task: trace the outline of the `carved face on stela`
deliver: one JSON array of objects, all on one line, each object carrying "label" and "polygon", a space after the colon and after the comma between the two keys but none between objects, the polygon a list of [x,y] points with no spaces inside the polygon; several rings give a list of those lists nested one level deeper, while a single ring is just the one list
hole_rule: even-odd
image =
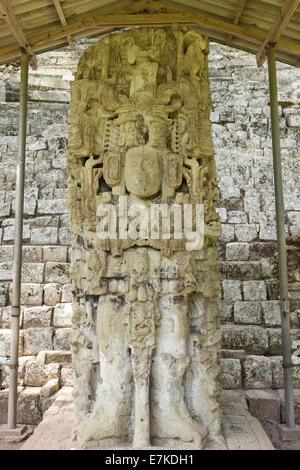
[{"label": "carved face on stela", "polygon": [[140,198],[147,198],[156,195],[159,191],[161,187],[162,177],[162,167],[157,150],[148,146],[141,146],[130,149],[127,153],[125,159],[125,185],[128,192]]},{"label": "carved face on stela", "polygon": [[149,139],[147,144],[136,146],[128,150],[125,157],[125,167],[124,175],[126,188],[128,192],[142,199],[154,196],[160,191],[163,177],[163,163],[162,161],[163,155],[167,149],[167,136],[169,123],[165,120],[149,116],[145,118],[149,133]]}]

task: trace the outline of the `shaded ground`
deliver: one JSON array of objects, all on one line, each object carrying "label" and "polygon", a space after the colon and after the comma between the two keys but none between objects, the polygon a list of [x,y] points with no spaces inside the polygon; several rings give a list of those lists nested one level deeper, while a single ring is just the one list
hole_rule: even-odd
[{"label": "shaded ground", "polygon": [[8,451],[15,450],[19,450],[21,447],[26,441],[27,440],[22,441],[18,443],[9,443],[3,440],[0,440],[0,451],[5,450],[10,450]]},{"label": "shaded ground", "polygon": [[266,422],[261,420],[260,422],[266,433],[272,442],[276,450],[300,450],[300,438],[293,441],[282,441],[279,436],[278,428],[277,427],[277,423]]},{"label": "shaded ground", "polygon": [[[27,437],[27,438],[19,442],[8,442],[4,439],[0,438],[0,451],[5,450],[11,451],[14,450],[19,450],[25,443],[30,436]],[[37,426],[32,426],[32,425],[28,427],[32,429],[36,427]]]}]

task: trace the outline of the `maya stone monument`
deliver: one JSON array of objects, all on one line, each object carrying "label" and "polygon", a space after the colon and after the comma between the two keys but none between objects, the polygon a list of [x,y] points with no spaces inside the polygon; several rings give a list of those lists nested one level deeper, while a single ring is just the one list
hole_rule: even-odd
[{"label": "maya stone monument", "polygon": [[[210,122],[210,90],[208,78],[208,41],[195,31],[184,28],[143,28],[107,35],[85,51],[80,60],[72,87],[71,110],[69,121],[68,170],[69,180],[68,205],[73,235],[71,272],[73,293],[72,331],[70,338],[74,371],[74,398],[78,420],[78,437],[83,448],[101,448],[127,445],[137,448],[168,444],[189,443],[200,449],[210,439],[223,440],[220,432],[219,299],[219,268],[216,241],[220,237],[221,227],[214,205],[218,197],[218,191]],[[180,232],[179,224],[184,219],[190,228]],[[158,208],[158,217],[154,218],[153,207]],[[200,226],[196,224],[200,206]]]}]

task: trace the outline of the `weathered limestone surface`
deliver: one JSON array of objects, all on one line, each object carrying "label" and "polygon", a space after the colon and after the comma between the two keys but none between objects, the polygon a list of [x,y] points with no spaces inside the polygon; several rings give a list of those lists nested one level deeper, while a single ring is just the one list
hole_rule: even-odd
[{"label": "weathered limestone surface", "polygon": [[[221,264],[221,319],[223,325],[233,330],[239,325],[244,328],[242,340],[221,353],[224,359],[235,359],[240,363],[230,362],[224,369],[223,378],[224,386],[245,384],[245,356],[265,355],[272,373],[272,388],[282,388],[282,376],[280,340],[280,319],[278,313],[278,282],[276,268],[276,240],[267,67],[257,69],[254,56],[216,44],[210,44],[209,73],[212,102],[211,120],[220,195],[217,205],[222,225],[222,234],[218,245]],[[62,292],[59,303],[71,302],[69,282],[66,269],[70,260],[69,248],[71,241],[68,217],[60,200],[66,200],[67,183],[66,172],[67,120],[70,97],[70,83],[74,78],[79,57],[95,40],[77,41],[74,51],[67,48],[38,55],[39,66],[37,71],[30,70],[29,81],[28,131],[25,191],[25,213],[23,261],[30,264],[30,276],[36,263],[44,266],[43,281],[39,265],[36,278],[24,282],[23,310],[20,328],[53,328],[48,345],[59,353],[68,347],[69,327],[55,327],[53,321],[53,306],[45,303],[44,290],[47,285],[59,284]],[[0,67],[0,81],[5,94],[0,100],[0,264],[0,298],[1,358],[8,354],[9,336],[9,294],[12,256],[15,183],[15,164],[17,156],[18,102],[19,94],[19,65],[12,64]],[[300,212],[299,193],[300,100],[299,96],[300,70],[278,63],[278,76],[284,193],[286,205],[286,229],[289,240],[290,303],[293,340],[299,340],[299,313],[300,305],[299,282],[299,216]],[[263,340],[263,353],[247,349],[253,326],[267,331],[268,348]],[[245,259],[226,259],[226,246],[228,244],[246,243],[249,247],[249,258]],[[244,299],[244,283],[248,281],[263,281],[266,291],[266,300],[252,290],[253,298]],[[19,381],[22,386],[27,361],[32,360],[32,355],[21,357]],[[69,364],[58,370],[58,378],[72,380]],[[6,390],[8,369],[0,366],[0,387]],[[42,344],[43,335],[36,335],[35,351],[40,351],[46,346]],[[259,362],[251,360],[251,370],[261,370]],[[252,318],[248,302],[256,302]],[[294,387],[300,387],[300,381],[294,373]],[[45,277],[46,263],[54,263],[47,271],[47,281]],[[55,269],[55,264],[64,265],[64,270]],[[261,318],[258,314],[257,302],[261,307]],[[252,387],[254,383],[252,379],[246,387]],[[246,247],[242,253],[243,258],[248,251]]]},{"label": "weathered limestone surface", "polygon": [[[71,270],[73,301],[72,329],[70,339],[74,370],[74,399],[79,422],[78,439],[85,448],[113,447],[131,442],[134,448],[146,448],[158,440],[192,442],[198,448],[203,448],[208,439],[223,441],[221,435],[219,346],[221,338],[219,324],[219,267],[216,241],[221,233],[221,225],[214,204],[219,199],[210,122],[210,91],[208,79],[208,43],[200,34],[185,28],[142,28],[118,34],[109,35],[92,46],[81,57],[71,91],[68,152],[68,205],[73,236]],[[168,237],[165,216],[155,222],[152,210],[155,204],[181,208],[203,209],[203,229],[196,227],[196,217],[191,214],[190,229],[177,237],[175,217]],[[133,204],[138,204],[150,224],[156,223],[155,229],[145,235],[133,233],[131,228]],[[108,204],[123,218],[124,224],[119,220],[119,233],[99,233]],[[66,309],[63,304],[54,308],[54,326],[69,326]],[[194,230],[202,240],[193,241],[191,235]],[[120,209],[125,198],[129,209]]]}]

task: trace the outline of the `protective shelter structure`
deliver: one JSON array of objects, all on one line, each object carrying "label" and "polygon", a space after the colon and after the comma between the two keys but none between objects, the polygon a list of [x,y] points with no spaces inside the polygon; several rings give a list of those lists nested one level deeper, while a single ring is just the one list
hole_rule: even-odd
[{"label": "protective shelter structure", "polygon": [[68,45],[73,46],[73,39],[96,36],[128,27],[148,26],[185,25],[193,28],[213,41],[255,54],[259,67],[268,59],[273,149],[273,161],[278,249],[284,379],[286,424],[288,428],[295,428],[293,401],[292,368],[298,364],[292,363],[291,352],[287,268],[284,223],[284,205],[282,181],[276,71],[276,60],[295,66],[300,68],[300,0],[197,0],[174,1],[166,0],[132,1],[94,0],[90,1],[76,0],[39,0],[34,2],[27,0],[0,0],[0,64],[8,63],[21,58],[20,116],[19,125],[19,150],[17,163],[15,233],[12,306],[11,313],[11,353],[9,361],[3,362],[10,367],[9,407],[7,432],[17,431],[16,418],[20,298],[22,254],[22,240],[26,136],[28,67],[37,68],[37,54]]}]

